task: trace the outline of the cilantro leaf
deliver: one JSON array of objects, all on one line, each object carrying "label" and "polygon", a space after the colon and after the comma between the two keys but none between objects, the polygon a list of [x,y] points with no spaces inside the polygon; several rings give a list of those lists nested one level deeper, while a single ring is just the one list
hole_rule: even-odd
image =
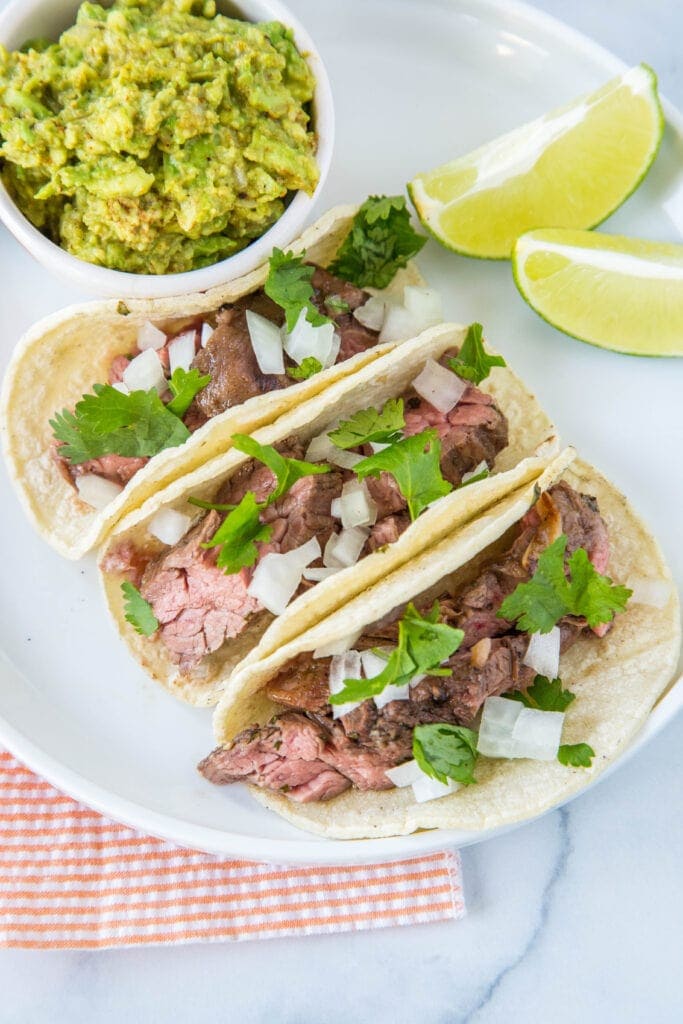
[{"label": "cilantro leaf", "polygon": [[166,408],[176,416],[182,418],[187,411],[196,394],[210,382],[212,376],[208,375],[202,376],[195,367],[187,371],[178,366],[174,371],[169,382],[169,389],[174,397],[166,404]]},{"label": "cilantro leaf", "polygon": [[391,653],[384,669],[376,676],[369,679],[347,679],[341,692],[330,697],[331,704],[342,704],[352,701],[359,701],[379,694],[389,685],[405,685],[417,674],[448,675],[449,671],[440,667],[442,662],[458,649],[464,636],[463,631],[438,622],[439,604],[435,600],[433,608],[423,617],[412,603],[408,604],[398,628],[398,644]]},{"label": "cilantro leaf", "polygon": [[404,196],[371,196],[364,202],[355,216],[350,230],[329,268],[330,272],[360,287],[384,288],[390,283],[399,269],[406,266],[409,260],[421,250],[427,239],[414,230],[410,221],[410,216]]},{"label": "cilantro leaf", "polygon": [[143,457],[155,455],[166,448],[183,444],[191,435],[184,423],[164,405],[155,389],[124,394],[108,384],[94,384],[93,393],[85,395],[76,405],[73,413],[65,409],[49,422],[55,438],[63,443],[59,452],[74,465],[109,454],[115,454],[128,457]]},{"label": "cilantro leaf", "polygon": [[448,778],[465,785],[474,784],[473,770],[478,756],[477,745],[477,733],[467,728],[437,723],[416,726],[413,733],[413,755],[423,772],[445,784]]},{"label": "cilantro leaf", "polygon": [[459,376],[477,385],[488,376],[492,367],[505,367],[506,363],[502,356],[491,356],[486,353],[482,343],[483,326],[475,322],[469,326],[465,339],[460,349],[458,356],[449,360],[449,367]]},{"label": "cilantro leaf", "polygon": [[490,472],[488,468],[476,474],[460,484],[458,486],[456,489],[460,489],[469,485],[485,479],[490,476]]},{"label": "cilantro leaf", "polygon": [[580,743],[571,745],[560,745],[557,756],[558,761],[565,766],[578,767],[590,767],[595,753],[591,747],[585,743]]},{"label": "cilantro leaf", "polygon": [[343,299],[338,295],[329,295],[324,300],[324,305],[333,316],[336,315],[350,312],[351,307],[348,302]]},{"label": "cilantro leaf", "polygon": [[541,553],[534,576],[528,582],[520,584],[501,604],[498,616],[516,622],[518,628],[526,632],[547,633],[566,614],[584,617],[591,628],[611,621],[615,613],[623,611],[632,592],[626,587],[613,585],[611,579],[597,572],[584,549],[578,548],[568,559],[569,581],[564,572],[567,535],[562,534]]},{"label": "cilantro leaf", "polygon": [[536,675],[533,684],[524,691],[516,691],[504,695],[519,701],[529,708],[550,711],[564,712],[575,698],[574,694],[570,691],[562,689],[562,682],[560,678],[549,680],[546,676]]},{"label": "cilantro leaf", "polygon": [[268,504],[274,503],[291,488],[298,479],[310,475],[326,473],[330,471],[330,466],[311,463],[306,461],[283,457],[272,445],[262,445],[253,438],[242,434],[235,434],[232,438],[234,447],[248,455],[260,461],[268,467],[276,477],[277,483],[275,490],[269,495]]},{"label": "cilantro leaf", "polygon": [[211,539],[202,545],[205,549],[221,545],[216,564],[228,574],[238,573],[243,567],[254,565],[258,556],[255,541],[268,541],[272,533],[272,527],[261,523],[259,516],[260,509],[253,492],[247,491],[240,503],[227,515]]},{"label": "cilantro leaf", "polygon": [[349,420],[341,421],[338,427],[327,435],[338,448],[347,449],[355,447],[371,442],[390,444],[400,440],[405,423],[403,398],[388,400],[380,412],[373,407],[357,411]]},{"label": "cilantro leaf", "polygon": [[292,331],[302,310],[306,309],[306,319],[315,326],[330,322],[329,318],[322,315],[312,303],[313,294],[312,277],[315,269],[312,265],[303,263],[305,254],[298,255],[275,248],[269,262],[269,272],[264,287],[265,293],[285,311],[287,331]]},{"label": "cilantro leaf", "polygon": [[406,500],[411,518],[413,522],[430,503],[452,491],[452,485],[442,477],[440,466],[441,447],[436,430],[431,429],[404,439],[377,453],[360,461],[353,469],[360,481],[370,476],[379,477],[382,471],[388,472],[394,477],[403,496]]},{"label": "cilantro leaf", "polygon": [[287,375],[294,380],[305,380],[322,371],[323,367],[321,363],[316,357],[309,356],[304,358],[300,366],[291,367],[287,369]]},{"label": "cilantro leaf", "polygon": [[124,608],[125,618],[140,635],[149,637],[158,629],[159,623],[153,612],[152,607],[142,596],[138,588],[130,582],[126,581],[120,585],[124,598]]}]

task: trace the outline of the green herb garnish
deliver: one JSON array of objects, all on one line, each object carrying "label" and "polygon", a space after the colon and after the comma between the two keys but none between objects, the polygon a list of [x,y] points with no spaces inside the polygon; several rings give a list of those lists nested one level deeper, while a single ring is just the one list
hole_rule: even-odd
[{"label": "green herb garnish", "polygon": [[329,318],[322,315],[312,302],[314,291],[312,284],[312,278],[315,268],[311,265],[303,263],[305,254],[298,255],[275,248],[269,262],[269,272],[264,287],[265,293],[285,311],[287,331],[292,331],[302,311],[306,309],[306,318],[312,325],[317,326],[330,322]]},{"label": "green herb garnish", "polygon": [[405,424],[403,398],[388,400],[380,411],[372,407],[358,411],[349,420],[341,421],[338,427],[327,436],[341,449],[348,449],[372,442],[387,444],[395,443],[401,439]]},{"label": "green herb garnish", "polygon": [[182,418],[185,414],[197,393],[205,387],[211,380],[211,375],[201,375],[197,369],[193,368],[187,371],[178,366],[174,371],[168,383],[173,397],[165,407],[176,416]]},{"label": "green herb garnish", "polygon": [[595,753],[591,747],[585,743],[579,743],[571,745],[561,745],[559,748],[557,758],[559,762],[566,766],[577,767],[590,767],[592,763],[592,758],[595,757]]},{"label": "green herb garnish", "polygon": [[268,504],[273,504],[292,487],[297,480],[305,476],[326,473],[330,472],[330,466],[317,464],[295,459],[283,457],[273,446],[261,444],[247,435],[235,434],[232,438],[233,446],[237,449],[265,464],[276,477],[277,483],[275,490],[269,495]]},{"label": "green herb garnish", "polygon": [[360,287],[385,288],[392,280],[399,269],[406,266],[409,260],[421,250],[427,239],[415,231],[410,222],[410,216],[404,196],[371,196],[364,202],[355,216],[350,230],[329,268],[330,272]]},{"label": "green herb garnish", "polygon": [[478,756],[477,745],[477,733],[465,727],[438,723],[416,726],[413,733],[413,756],[424,773],[446,784],[448,777],[461,784],[468,785],[475,782],[473,771]]},{"label": "green herb garnish", "polygon": [[137,587],[127,580],[121,586],[124,599],[124,610],[125,618],[133,627],[138,634],[149,637],[159,628],[159,623],[153,612],[152,607],[142,596]]},{"label": "green herb garnish", "polygon": [[379,477],[382,471],[390,473],[394,478],[407,504],[413,522],[429,504],[452,491],[452,485],[442,477],[440,466],[441,447],[436,430],[430,429],[394,443],[389,447],[362,460],[353,469],[361,481],[369,476]]},{"label": "green herb garnish", "polygon": [[466,336],[457,357],[449,359],[449,368],[459,376],[477,385],[488,376],[492,367],[505,367],[506,363],[502,356],[491,356],[486,353],[482,341],[483,326],[475,322],[469,326]]},{"label": "green herb garnish", "polygon": [[519,701],[529,708],[548,711],[564,712],[575,698],[574,694],[568,690],[562,690],[562,682],[560,678],[549,680],[546,676],[536,675],[533,684],[524,691],[515,691],[504,694],[505,697]]},{"label": "green herb garnish", "polygon": [[322,371],[323,367],[321,363],[316,357],[309,356],[304,358],[300,366],[287,368],[286,372],[289,377],[295,380],[305,380]]},{"label": "green herb garnish", "polygon": [[268,542],[272,533],[272,526],[261,523],[259,516],[261,506],[257,503],[253,492],[247,491],[239,504],[230,511],[210,540],[201,546],[205,548],[222,547],[217,557],[216,564],[228,574],[238,573],[243,567],[254,565],[258,556],[256,541]]}]

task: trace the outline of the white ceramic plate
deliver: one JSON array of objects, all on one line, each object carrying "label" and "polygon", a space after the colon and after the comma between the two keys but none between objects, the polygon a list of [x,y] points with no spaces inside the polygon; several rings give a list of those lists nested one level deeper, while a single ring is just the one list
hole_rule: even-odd
[{"label": "white ceramic plate", "polygon": [[[0,740],[55,785],[117,819],[188,846],[246,858],[284,862],[358,862],[418,853],[454,841],[466,844],[491,833],[424,833],[402,838],[342,843],[310,838],[254,804],[242,786],[212,788],[195,773],[194,765],[212,744],[209,713],[181,705],[145,677],[116,639],[99,594],[94,557],[76,565],[63,561],[32,534],[3,473],[0,488],[4,524],[0,539],[3,603],[0,619]],[[316,39],[330,72],[338,114],[337,154],[318,210],[376,192],[400,191],[415,172],[427,169],[594,87],[623,69],[619,61],[591,42],[531,8],[513,3],[466,0],[337,0],[292,0],[292,8]],[[491,341],[538,394],[564,434],[627,493],[658,535],[680,586],[683,576],[679,518],[683,507],[681,391],[683,360],[640,360],[608,354],[559,335],[527,309],[514,288],[508,264],[465,260],[429,244],[420,260],[425,274],[445,296],[447,315],[461,321],[482,320]],[[677,240],[675,193],[683,187],[683,120],[668,107],[669,124],[657,162],[642,187],[609,222],[606,229],[664,240]],[[38,317],[80,297],[51,281],[5,232],[0,237],[3,365],[22,330]],[[636,746],[642,744],[683,702],[681,685],[659,705]]]}]

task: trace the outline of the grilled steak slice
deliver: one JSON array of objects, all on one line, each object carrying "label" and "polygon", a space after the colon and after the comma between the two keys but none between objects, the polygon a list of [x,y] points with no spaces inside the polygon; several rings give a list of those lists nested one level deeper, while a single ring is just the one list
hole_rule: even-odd
[{"label": "grilled steak slice", "polygon": [[64,459],[60,454],[60,445],[53,448],[54,456],[67,467],[67,472],[74,482],[80,475],[93,474],[123,486],[150,460],[146,457],[129,457],[112,454],[106,455],[77,464],[73,464]]},{"label": "grilled steak slice", "polygon": [[313,537],[317,536],[322,550],[338,524],[331,514],[331,502],[341,495],[343,477],[341,472],[333,471],[326,474],[308,476],[299,479],[282,498],[262,512],[262,521],[271,524],[273,529],[270,544],[276,544],[278,551],[284,553],[305,543]]},{"label": "grilled steak slice", "polygon": [[329,696],[329,659],[313,659],[306,652],[291,660],[266,686],[266,693],[270,699],[285,706],[316,713],[325,712],[328,706]]}]

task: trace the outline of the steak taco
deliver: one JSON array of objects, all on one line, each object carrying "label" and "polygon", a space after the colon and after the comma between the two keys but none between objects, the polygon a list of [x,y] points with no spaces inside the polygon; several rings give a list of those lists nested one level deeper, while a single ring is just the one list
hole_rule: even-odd
[{"label": "steak taco", "polygon": [[678,599],[658,545],[619,492],[591,467],[562,455],[536,481],[504,497],[502,501],[260,662],[245,666],[231,681],[214,715],[217,747],[198,768],[213,783],[249,782],[256,799],[298,826],[331,838],[387,837],[424,828],[487,829],[530,818],[563,801],[602,772],[632,740],[674,672],[680,644]]},{"label": "steak taco", "polygon": [[153,497],[118,525],[99,561],[107,599],[123,637],[148,672],[192,703],[215,703],[227,678],[241,660],[262,657],[326,615],[513,488],[539,476],[548,459],[534,454],[553,432],[547,417],[500,357],[485,351],[479,324],[466,329],[441,324],[373,361],[250,436],[233,434],[230,449]]},{"label": "steak taco", "polygon": [[8,467],[30,519],[43,537],[64,555],[75,559],[100,542],[117,520],[171,482],[226,449],[234,432],[251,433],[411,336],[441,320],[438,295],[425,287],[411,258],[425,241],[412,230],[403,198],[370,197],[360,208],[340,207],[330,211],[293,243],[292,252],[275,251],[268,264],[240,279],[207,292],[169,300],[91,303],[66,309],[35,324],[18,346],[6,375],[2,398],[1,426]]}]

